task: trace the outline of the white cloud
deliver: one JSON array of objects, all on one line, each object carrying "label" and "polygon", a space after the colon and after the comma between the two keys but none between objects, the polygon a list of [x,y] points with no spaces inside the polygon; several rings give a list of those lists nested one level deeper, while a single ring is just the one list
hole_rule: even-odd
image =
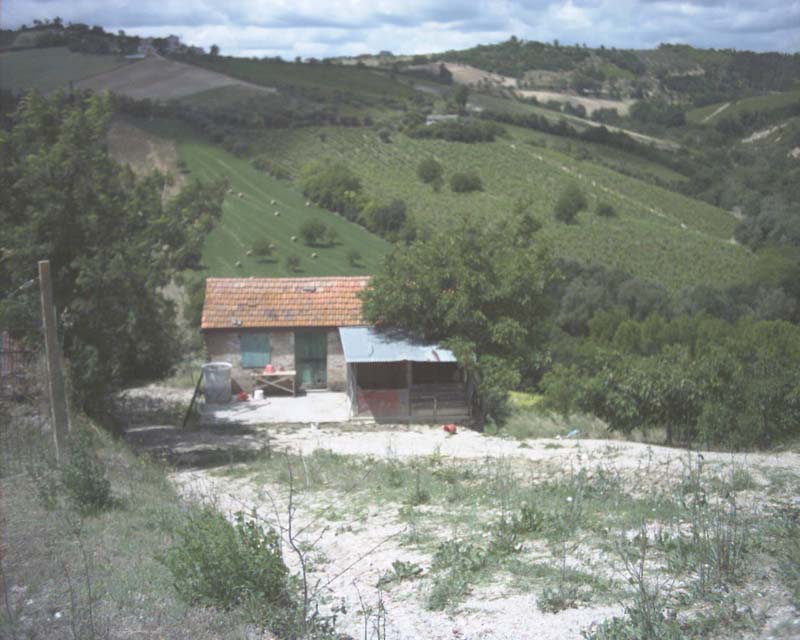
[{"label": "white cloud", "polygon": [[225,54],[329,57],[385,49],[403,53],[432,52],[503,40],[514,34],[521,38],[622,47],[652,47],[663,41],[686,42],[705,47],[794,51],[800,50],[800,0],[627,0],[378,0],[137,0],[3,0],[2,20],[5,28],[59,15],[66,21],[89,23],[142,35],[178,34],[189,43],[207,46],[217,43]]}]

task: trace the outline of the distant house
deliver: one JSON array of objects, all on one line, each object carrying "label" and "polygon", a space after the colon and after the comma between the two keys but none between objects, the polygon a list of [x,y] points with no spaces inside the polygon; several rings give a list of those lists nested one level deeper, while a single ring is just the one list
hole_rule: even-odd
[{"label": "distant house", "polygon": [[155,47],[151,38],[143,38],[137,48],[137,54],[141,57],[156,55],[158,54],[156,47]]},{"label": "distant house", "polygon": [[346,392],[352,417],[365,417],[383,421],[416,420],[458,421],[469,419],[472,386],[451,352],[434,345],[421,344],[402,336],[389,336],[368,326],[363,317],[359,294],[368,284],[368,277],[325,277],[321,278],[211,278],[207,280],[201,327],[209,361],[231,363],[234,389],[250,392],[256,388],[256,378],[268,366],[275,372],[293,372],[299,390],[325,390]]},{"label": "distant house", "polygon": [[164,50],[168,54],[175,53],[182,49],[182,45],[179,36],[173,35],[169,35],[165,40]]},{"label": "distant house", "polygon": [[442,122],[448,122],[457,121],[460,117],[456,114],[434,114],[426,116],[426,125],[430,125]]}]

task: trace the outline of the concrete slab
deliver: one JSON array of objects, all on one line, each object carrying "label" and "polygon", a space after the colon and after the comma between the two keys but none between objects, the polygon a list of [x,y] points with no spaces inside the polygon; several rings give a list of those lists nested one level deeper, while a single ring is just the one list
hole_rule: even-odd
[{"label": "concrete slab", "polygon": [[261,400],[252,400],[221,405],[209,404],[204,406],[201,416],[201,425],[237,424],[242,425],[252,425],[272,423],[333,423],[346,422],[350,419],[349,402],[345,393],[329,392],[310,392],[305,395],[294,397],[271,396]]}]

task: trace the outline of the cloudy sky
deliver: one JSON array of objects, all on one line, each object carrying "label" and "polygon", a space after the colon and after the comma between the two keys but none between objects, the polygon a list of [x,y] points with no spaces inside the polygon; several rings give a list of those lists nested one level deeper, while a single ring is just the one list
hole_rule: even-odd
[{"label": "cloudy sky", "polygon": [[72,0],[0,0],[0,23],[5,29],[53,16],[141,35],[179,34],[185,42],[207,47],[215,42],[226,55],[324,57],[390,50],[396,53],[425,53],[501,41],[513,34],[526,39],[624,47],[652,47],[661,42],[678,42],[707,47],[800,52],[800,0],[365,0]]}]

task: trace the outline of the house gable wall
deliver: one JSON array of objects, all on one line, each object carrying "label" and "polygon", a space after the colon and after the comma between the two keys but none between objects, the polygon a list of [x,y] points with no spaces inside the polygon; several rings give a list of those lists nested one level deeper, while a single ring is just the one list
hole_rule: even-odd
[{"label": "house gable wall", "polygon": [[[244,330],[239,328],[231,330],[210,330],[203,333],[207,357],[208,361],[227,362],[233,366],[231,372],[234,393],[243,390],[251,394],[253,389],[251,372],[256,370],[242,367],[240,335],[245,332],[254,333],[265,333],[269,336],[270,348],[270,362],[276,370],[295,370],[295,329]],[[344,391],[347,384],[347,369],[338,329],[319,328],[327,334],[327,380],[329,389],[335,391]]]}]

